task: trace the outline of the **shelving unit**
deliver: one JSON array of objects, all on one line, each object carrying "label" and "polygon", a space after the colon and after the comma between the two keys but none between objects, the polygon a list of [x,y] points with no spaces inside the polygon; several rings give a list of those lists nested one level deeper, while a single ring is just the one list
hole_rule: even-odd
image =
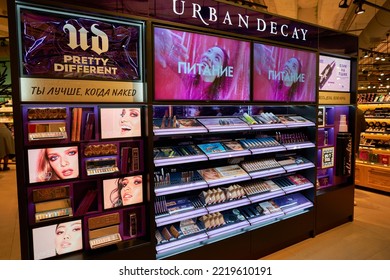
[{"label": "shelving unit", "polygon": [[[143,1],[146,13],[113,7],[103,1],[94,12],[83,1],[65,6],[61,3],[35,0],[26,2],[10,3],[11,62],[23,61],[32,43],[22,29],[34,20],[35,35],[47,32],[59,54],[42,70],[40,62],[47,58],[34,48],[29,61],[12,69],[13,91],[21,94],[15,97],[16,145],[23,148],[17,154],[19,216],[20,220],[22,258],[93,259],[256,259],[310,237],[342,221],[351,220],[353,216],[353,175],[340,178],[330,173],[331,162],[318,162],[328,147],[336,149],[335,140],[340,112],[345,113],[353,128],[353,105],[346,105],[339,110],[336,105],[325,106],[330,118],[323,127],[319,127],[317,117],[319,103],[317,73],[319,52],[324,49],[353,57],[357,55],[354,36],[284,19],[289,26],[306,32],[304,38],[259,32],[255,25],[264,13],[218,2],[217,6],[234,14],[248,14],[252,20],[247,28],[222,25],[205,29],[202,20],[174,14],[169,1]],[[157,35],[161,32],[174,31],[185,33],[179,41],[191,40],[203,48],[208,43],[217,41],[230,48],[229,57],[234,60],[219,73],[229,76],[231,88],[224,90],[220,96],[175,94],[174,90],[185,84],[173,79],[172,69],[165,68],[156,61]],[[61,147],[77,148],[79,175],[74,178],[47,182],[35,181],[33,160],[41,149]],[[75,221],[81,224],[82,248],[58,255],[37,248],[42,240],[55,225]],[[143,200],[130,205],[107,206],[108,184],[122,176],[132,177],[141,176]],[[281,77],[282,66],[294,56],[301,58],[305,74],[298,77],[302,84],[297,95],[280,91],[278,97],[271,89]],[[122,110],[130,107],[139,108],[141,113],[141,133],[130,137],[106,135],[111,126],[103,123],[124,114]],[[96,36],[100,40],[86,40],[85,44],[104,44],[83,49],[85,45],[69,47],[68,36],[78,33],[66,32],[57,25],[74,21],[89,30],[93,22],[101,23],[111,31],[91,32],[85,36]],[[273,72],[269,89],[259,76],[255,79],[255,57],[259,59],[261,47],[273,52],[279,65]],[[61,200],[61,216],[50,217],[52,208],[41,211],[37,204]],[[114,72],[107,74],[88,72],[98,66],[117,67]],[[48,26],[54,18],[53,29],[35,29],[40,18]],[[30,117],[43,112],[50,115],[65,112],[65,116],[49,118]],[[100,59],[101,65],[92,64],[97,61],[78,63],[85,56]],[[117,27],[121,36],[131,36],[131,41],[108,37],[114,35]],[[102,114],[102,108],[116,109],[115,117]],[[317,189],[317,182],[323,176],[329,176],[328,183]],[[95,241],[96,237],[106,237],[116,235],[107,243]],[[194,63],[183,66],[188,71],[193,71],[198,64]],[[81,118],[75,117],[73,109],[81,109]],[[67,70],[53,71],[55,63]],[[47,201],[38,200],[33,196],[40,193]],[[163,49],[171,56],[177,49]],[[267,21],[278,22],[278,18],[272,15]],[[337,210],[329,211],[329,205],[338,205]],[[181,3],[190,9],[193,3]],[[201,51],[193,47],[193,56]],[[80,132],[73,135],[75,124]],[[125,43],[133,44],[127,51]],[[276,92],[284,87],[279,83]],[[345,39],[336,42],[339,35]],[[328,133],[327,144],[323,134]],[[67,73],[74,67],[79,70]],[[168,89],[162,89],[168,82]]]},{"label": "shelving unit", "polygon": [[[357,185],[385,192],[390,192],[388,175],[390,154],[390,103],[389,101],[390,95],[385,93],[366,93],[364,94],[360,94],[358,108],[363,111],[366,124],[366,130],[361,132],[360,137],[358,156],[356,160],[356,173],[355,182]],[[383,100],[381,102],[377,100]]]},{"label": "shelving unit", "polygon": [[[154,174],[156,200],[155,205],[156,220],[157,258],[174,257],[188,251],[237,235],[246,233],[309,211],[313,211],[315,158],[313,156],[316,144],[314,138],[316,125],[313,119],[315,107],[307,107],[305,117],[293,113],[295,109],[280,106],[271,108],[276,113],[266,112],[275,119],[273,124],[248,123],[243,116],[238,117],[233,115],[217,116],[212,115],[185,119],[184,116],[175,115],[156,118],[154,122],[155,169]],[[237,106],[236,111],[248,113],[258,109],[251,106]],[[191,123],[197,132],[190,136],[185,133],[192,129],[179,125],[183,123]],[[169,105],[165,110],[158,106],[158,112],[177,111],[174,105]],[[256,120],[257,115],[251,115],[250,119]],[[267,206],[274,208],[269,213]]]},{"label": "shelving unit", "polygon": [[[353,220],[354,210],[353,206],[354,200],[354,174],[355,170],[354,165],[354,157],[353,140],[355,121],[355,110],[353,105],[325,105],[320,107],[325,109],[327,115],[324,126],[318,128],[318,153],[316,195],[316,232],[317,234],[331,229],[342,224]],[[345,115],[351,142],[347,145],[338,143],[338,138],[341,116]],[[328,131],[328,145],[323,145],[325,141],[325,131]],[[347,155],[348,159],[343,158]]]},{"label": "shelving unit", "polygon": [[319,99],[318,122],[318,152],[316,191],[316,234],[321,233],[347,222],[353,221],[354,213],[353,202],[354,204],[354,187],[355,165],[354,140],[356,121],[356,108],[355,103],[357,91],[357,81],[355,75],[357,67],[357,59],[329,53],[325,51],[320,56],[320,84]]}]

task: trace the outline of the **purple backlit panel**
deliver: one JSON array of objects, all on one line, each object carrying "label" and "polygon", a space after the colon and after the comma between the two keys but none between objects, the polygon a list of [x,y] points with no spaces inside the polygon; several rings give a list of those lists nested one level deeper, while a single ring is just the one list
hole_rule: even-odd
[{"label": "purple backlit panel", "polygon": [[237,101],[249,100],[250,72],[250,43],[231,39],[176,30],[156,27],[154,29],[154,50],[155,84],[154,96],[155,100],[218,100]]},{"label": "purple backlit panel", "polygon": [[30,77],[63,78],[70,78],[142,81],[142,59],[141,50],[143,26],[139,23],[117,22],[86,17],[81,15],[44,12],[39,10],[33,10],[21,8],[20,12],[21,30],[23,75]]},{"label": "purple backlit panel", "polygon": [[300,50],[287,48],[256,43],[254,46],[254,68],[253,83],[254,101],[298,102],[314,102],[316,97],[316,83],[317,77],[316,72],[317,57],[315,52],[304,51]]}]

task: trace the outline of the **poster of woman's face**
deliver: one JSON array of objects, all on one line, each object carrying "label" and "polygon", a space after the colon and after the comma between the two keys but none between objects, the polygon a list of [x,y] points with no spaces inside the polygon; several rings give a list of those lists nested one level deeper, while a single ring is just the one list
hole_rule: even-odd
[{"label": "poster of woman's face", "polygon": [[113,208],[141,203],[143,200],[143,185],[142,183],[143,179],[141,175],[135,176],[129,176],[111,179],[103,180],[104,209],[108,209]]},{"label": "poster of woman's face", "polygon": [[34,259],[43,259],[76,251],[83,249],[82,236],[82,224],[81,220],[76,220],[68,222],[62,223],[47,226],[33,229],[33,241]]},{"label": "poster of woman's face", "polygon": [[154,30],[154,54],[155,76],[155,86],[154,96],[155,100],[237,100],[241,101],[249,100],[250,82],[250,43],[243,41],[220,37],[155,27]]},{"label": "poster of woman's face", "polygon": [[100,114],[101,136],[102,139],[124,138],[141,136],[141,109],[139,108],[125,107],[127,108],[100,108]]},{"label": "poster of woman's face", "polygon": [[316,72],[317,58],[316,53],[312,52],[275,46],[255,43],[253,58],[254,62],[253,67],[253,101],[267,101],[288,102],[292,101],[301,102],[314,102],[316,99],[316,85],[317,77]]},{"label": "poster of woman's face", "polygon": [[29,181],[31,183],[50,181],[62,180],[78,178],[79,176],[79,155],[78,146],[67,146],[65,147],[54,147],[39,149],[32,149],[28,150]]}]

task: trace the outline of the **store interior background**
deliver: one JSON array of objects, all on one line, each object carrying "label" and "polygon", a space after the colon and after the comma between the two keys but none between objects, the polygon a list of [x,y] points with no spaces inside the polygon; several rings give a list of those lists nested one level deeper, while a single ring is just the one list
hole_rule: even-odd
[{"label": "store interior background", "polygon": [[[359,36],[359,71],[358,88],[359,92],[369,92],[370,88],[374,86],[389,89],[390,85],[389,79],[390,75],[389,36],[390,30],[390,0],[360,1],[346,0],[267,0],[233,1],[220,0],[220,2],[228,2],[234,5],[243,5],[253,9],[283,16]],[[376,215],[374,211],[384,211],[385,216],[372,221],[373,225],[378,226],[374,231],[375,236],[361,248],[350,251],[351,256],[355,255],[357,259],[389,259],[390,247],[382,244],[389,244],[389,239],[383,238],[384,234],[390,230],[388,219],[390,211],[388,204],[379,197],[375,194],[371,197],[367,197],[365,193],[357,192],[355,196],[358,204],[363,207],[355,212],[355,218],[363,217],[363,224],[360,220],[352,229],[339,228],[330,231],[338,231],[336,235],[343,234],[350,237],[349,233],[364,229],[364,222],[368,222]],[[16,181],[5,177],[1,173],[0,178],[0,208],[2,213],[0,220],[0,259],[18,259],[19,250],[18,243],[18,230]],[[292,252],[287,255],[286,251],[269,256],[269,259],[307,259],[310,252],[320,251],[325,246],[337,248],[338,244],[334,244],[334,240],[319,236],[314,239],[323,238],[321,248],[314,246],[311,239],[292,246]],[[9,62],[7,0],[0,0],[0,60]],[[343,259],[352,257],[343,254],[336,256],[328,249],[329,258]],[[14,190],[6,193],[1,189],[10,184],[14,184]],[[359,242],[356,235],[346,243],[352,245]],[[355,14],[360,3],[365,11],[363,14]],[[145,2],[142,0],[131,1],[131,8],[136,10],[137,2]],[[386,60],[375,60],[375,55],[383,55]],[[345,8],[340,7],[345,2],[350,6]],[[360,250],[363,255],[357,255],[355,250]],[[322,255],[318,255],[319,259],[328,257]],[[379,225],[387,220],[387,225]],[[366,52],[371,56],[363,57]],[[310,258],[317,258],[312,253]],[[12,207],[6,206],[12,203]],[[310,248],[306,252],[304,248]],[[379,74],[385,73],[384,77]]]}]

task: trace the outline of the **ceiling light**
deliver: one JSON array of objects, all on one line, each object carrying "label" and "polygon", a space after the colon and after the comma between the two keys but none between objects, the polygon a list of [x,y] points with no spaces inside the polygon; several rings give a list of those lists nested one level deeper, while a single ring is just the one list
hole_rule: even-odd
[{"label": "ceiling light", "polygon": [[385,61],[386,60],[384,56],[382,54],[381,59],[381,61]]},{"label": "ceiling light", "polygon": [[357,6],[355,10],[355,14],[362,14],[366,11],[362,8],[363,2],[362,0],[354,0],[353,4],[354,3],[358,5]]},{"label": "ceiling light", "polygon": [[369,57],[369,53],[366,51],[365,50],[364,57],[365,58]]},{"label": "ceiling light", "polygon": [[347,0],[341,0],[339,4],[339,8],[347,8],[350,6],[347,4]]},{"label": "ceiling light", "polygon": [[377,56],[376,55],[375,60],[380,60],[380,58],[381,57]]},{"label": "ceiling light", "polygon": [[359,14],[357,15],[362,14],[365,12],[364,8],[363,10],[361,6],[358,6],[355,11],[355,14]]}]

